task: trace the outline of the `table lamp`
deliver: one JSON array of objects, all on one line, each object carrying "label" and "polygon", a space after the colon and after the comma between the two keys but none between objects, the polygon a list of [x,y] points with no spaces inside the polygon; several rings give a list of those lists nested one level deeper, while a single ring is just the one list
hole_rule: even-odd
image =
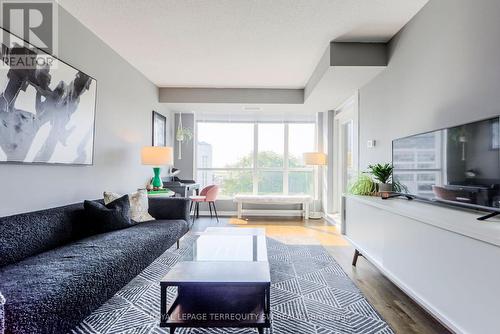
[{"label": "table lamp", "polygon": [[142,165],[153,165],[154,176],[152,181],[152,185],[154,189],[162,188],[163,184],[159,174],[161,170],[160,166],[165,165],[171,165],[173,162],[173,151],[172,147],[155,146],[151,147],[143,147],[141,154]]},{"label": "table lamp", "polygon": [[[327,165],[327,155],[321,152],[308,152],[303,154],[303,159],[306,165],[318,167],[318,166],[322,166]],[[309,218],[314,219],[318,219],[322,218],[322,213],[316,211],[316,201],[313,197],[313,209],[310,213]],[[316,197],[317,193],[316,186],[316,178],[314,184],[314,197]]]}]

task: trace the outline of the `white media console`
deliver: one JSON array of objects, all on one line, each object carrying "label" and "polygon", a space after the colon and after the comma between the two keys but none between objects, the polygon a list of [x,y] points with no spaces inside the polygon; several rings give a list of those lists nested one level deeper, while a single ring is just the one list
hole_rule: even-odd
[{"label": "white media console", "polygon": [[[447,327],[457,333],[480,334],[500,334],[500,221],[497,217],[486,221],[475,220],[481,213],[434,205],[413,200],[399,199],[383,200],[377,197],[355,196],[345,196],[342,223],[342,232],[360,253],[394,283]],[[362,265],[362,261],[358,261],[358,266]]]}]

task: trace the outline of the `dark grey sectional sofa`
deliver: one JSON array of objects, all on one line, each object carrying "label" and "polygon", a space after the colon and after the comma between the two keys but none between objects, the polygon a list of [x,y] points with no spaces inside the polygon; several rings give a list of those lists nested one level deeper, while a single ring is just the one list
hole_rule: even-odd
[{"label": "dark grey sectional sofa", "polygon": [[[149,200],[149,213],[158,220],[140,223],[125,229],[95,235],[91,230],[83,209],[83,204],[75,204],[57,208],[0,218],[0,334],[3,322],[5,333],[65,333],[111,297],[188,231],[189,221],[189,200],[181,198],[157,198]],[[6,298],[3,309],[1,294]]]}]

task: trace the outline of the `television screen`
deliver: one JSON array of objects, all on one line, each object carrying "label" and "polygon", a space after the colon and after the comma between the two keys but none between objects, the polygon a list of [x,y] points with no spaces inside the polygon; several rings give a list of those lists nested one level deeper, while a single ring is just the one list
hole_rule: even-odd
[{"label": "television screen", "polygon": [[486,208],[500,208],[500,154],[499,117],[489,119],[394,140],[393,145],[393,179],[401,185],[404,191],[417,197],[437,201],[451,202],[468,206],[478,206]]}]

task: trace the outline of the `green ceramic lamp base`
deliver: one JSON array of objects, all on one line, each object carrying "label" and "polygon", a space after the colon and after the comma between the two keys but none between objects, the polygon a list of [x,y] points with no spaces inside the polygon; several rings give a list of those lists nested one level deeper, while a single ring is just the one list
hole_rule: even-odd
[{"label": "green ceramic lamp base", "polygon": [[160,177],[161,168],[157,167],[153,167],[154,175],[152,182],[152,186],[155,188],[162,188],[163,186],[163,185],[162,181]]}]

